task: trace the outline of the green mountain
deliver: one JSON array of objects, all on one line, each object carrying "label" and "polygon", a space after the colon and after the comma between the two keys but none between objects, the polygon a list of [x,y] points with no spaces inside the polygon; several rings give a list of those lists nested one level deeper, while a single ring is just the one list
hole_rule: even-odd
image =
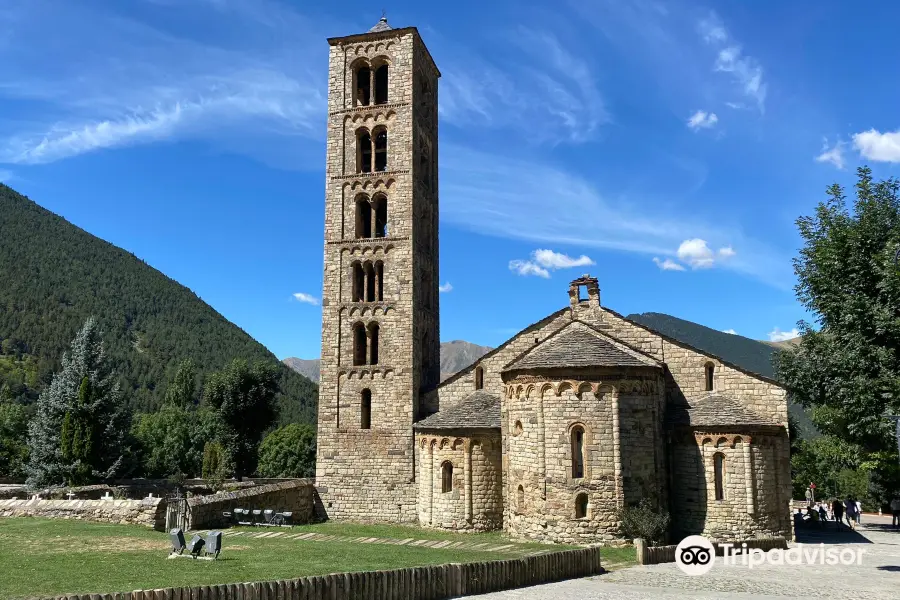
[{"label": "green mountain", "polygon": [[[664,314],[651,312],[640,314],[630,314],[627,318],[667,336],[714,355],[745,370],[777,380],[772,360],[779,348],[770,344],[741,336],[720,331],[695,323]],[[806,437],[817,434],[814,425],[802,406],[789,402],[789,412],[795,419],[801,434]]]},{"label": "green mountain", "polygon": [[200,299],[196,294],[127,252],[84,231],[0,183],[0,394],[27,404],[45,387],[72,338],[88,316],[93,314],[103,327],[107,352],[120,374],[132,407],[138,411],[153,411],[160,405],[166,385],[182,358],[193,358],[201,375],[221,368],[234,358],[269,361],[279,365],[282,374],[280,395],[281,423],[316,421],[317,385],[282,364],[271,352]]}]

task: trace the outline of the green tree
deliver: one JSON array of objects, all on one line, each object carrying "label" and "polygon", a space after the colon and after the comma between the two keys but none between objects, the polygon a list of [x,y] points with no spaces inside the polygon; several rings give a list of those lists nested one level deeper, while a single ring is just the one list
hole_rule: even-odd
[{"label": "green tree", "polygon": [[244,359],[235,359],[225,370],[210,375],[204,389],[204,401],[219,412],[225,425],[224,445],[233,463],[235,477],[240,481],[244,475],[252,474],[256,467],[258,447],[263,433],[273,424],[277,416],[276,394],[278,390],[278,371],[270,363],[258,362],[251,365]]},{"label": "green tree", "polygon": [[817,206],[813,215],[799,218],[796,224],[805,243],[794,263],[797,298],[814,315],[819,329],[806,322],[800,322],[801,344],[795,349],[786,349],[776,355],[776,372],[788,387],[792,399],[811,409],[813,421],[822,433],[850,446],[844,450],[858,452],[858,467],[869,471],[877,487],[888,493],[900,483],[900,471],[893,425],[883,417],[900,412],[900,269],[894,259],[900,245],[900,184],[894,179],[874,182],[869,168],[860,168],[851,210],[842,187],[836,184],[827,189],[828,199]]},{"label": "green tree", "polygon": [[25,476],[25,466],[27,464],[28,450],[26,442],[28,421],[25,409],[20,405],[0,399],[0,477],[17,479]]},{"label": "green tree", "polygon": [[196,370],[192,359],[185,359],[179,365],[173,380],[168,386],[165,395],[164,404],[177,406],[185,408],[192,406],[196,403],[195,392],[196,394]]},{"label": "green tree", "polygon": [[258,474],[263,477],[315,477],[316,431],[312,426],[304,424],[291,424],[275,430],[265,436],[260,446],[259,455]]},{"label": "green tree", "polygon": [[224,425],[217,412],[206,407],[188,408],[166,403],[158,412],[141,414],[135,416],[131,432],[136,442],[141,469],[144,475],[150,477],[167,477],[174,474],[182,473],[189,477],[197,477],[201,472],[204,445],[209,441],[221,439],[225,433]]},{"label": "green tree", "polygon": [[95,319],[89,318],[73,340],[70,349],[63,356],[61,370],[53,376],[50,386],[38,399],[36,413],[29,426],[28,445],[30,455],[27,470],[29,484],[34,487],[63,484],[77,484],[98,479],[107,479],[117,474],[123,462],[127,429],[127,415],[120,387],[106,360],[101,333]]},{"label": "green tree", "polygon": [[219,442],[212,441],[205,444],[203,452],[202,477],[207,482],[216,490],[221,488],[227,470],[225,450]]}]

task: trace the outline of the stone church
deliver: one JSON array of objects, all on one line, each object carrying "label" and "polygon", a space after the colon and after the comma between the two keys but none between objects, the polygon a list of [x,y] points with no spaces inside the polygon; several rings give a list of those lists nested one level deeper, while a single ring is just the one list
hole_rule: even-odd
[{"label": "stone church", "polygon": [[330,39],[322,339],[316,484],[325,514],[333,519],[403,523],[458,530],[504,530],[515,536],[553,542],[614,543],[620,541],[618,511],[646,499],[672,514],[672,538],[695,533],[722,540],[792,535],[787,399],[779,384],[625,318],[602,304],[597,280],[587,275],[570,283],[561,309],[528,327],[466,369],[441,383],[439,374],[438,115],[438,69],[415,27],[393,29],[384,18],[366,33]]}]

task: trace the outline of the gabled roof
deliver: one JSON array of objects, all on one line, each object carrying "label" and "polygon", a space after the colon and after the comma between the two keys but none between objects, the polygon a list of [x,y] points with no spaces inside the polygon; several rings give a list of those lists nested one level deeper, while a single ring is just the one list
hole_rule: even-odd
[{"label": "gabled roof", "polygon": [[500,398],[481,390],[474,392],[457,404],[442,409],[438,412],[414,424],[414,429],[433,429],[500,428]]},{"label": "gabled roof", "polygon": [[661,367],[660,363],[636,352],[602,334],[587,324],[580,321],[573,321],[515,359],[503,369],[504,372],[521,370],[605,367]]},{"label": "gabled roof", "polygon": [[667,419],[668,424],[673,427],[755,426],[776,426],[780,424],[758,414],[745,406],[739,401],[731,397],[718,394],[713,394],[699,399],[690,401],[686,404],[670,406],[668,410]]}]

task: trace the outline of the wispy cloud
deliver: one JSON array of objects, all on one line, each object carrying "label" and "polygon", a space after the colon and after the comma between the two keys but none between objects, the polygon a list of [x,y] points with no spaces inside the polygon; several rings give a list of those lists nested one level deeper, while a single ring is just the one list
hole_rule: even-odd
[{"label": "wispy cloud", "polygon": [[[0,96],[19,101],[40,100],[47,108],[39,118],[9,120],[0,127],[0,163],[44,163],[98,150],[172,139],[200,140],[251,154],[260,149],[273,155],[272,143],[283,149],[324,137],[320,121],[325,109],[323,74],[309,69],[310,58],[325,54],[304,32],[312,27],[299,14],[280,4],[266,3],[267,15],[259,11],[262,4],[231,0],[194,0],[178,4],[155,0],[148,9],[176,13],[167,20],[188,24],[202,21],[205,31],[216,31],[216,45],[203,38],[183,37],[190,27],[180,27],[177,34],[133,21],[109,9],[101,11],[52,0],[36,0],[16,8],[16,24],[10,43],[0,47]],[[30,43],[38,33],[54,41],[51,45]],[[267,137],[267,144],[253,143],[261,136]]]},{"label": "wispy cloud", "polygon": [[764,72],[762,67],[756,59],[743,53],[741,44],[734,40],[719,17],[714,13],[710,13],[707,17],[701,20],[698,25],[698,30],[702,40],[717,52],[713,68],[717,72],[730,74],[743,95],[753,100],[761,112],[763,112],[767,93],[767,85],[764,80]]},{"label": "wispy cloud", "polygon": [[297,301],[303,303],[314,305],[319,305],[319,299],[316,297],[306,293],[298,292],[291,295]]},{"label": "wispy cloud", "polygon": [[531,142],[583,142],[591,138],[596,129],[609,119],[595,75],[595,69],[558,37],[547,31],[522,27],[506,33],[506,44],[491,45],[491,59],[472,53],[464,53],[457,48],[442,67],[440,114],[451,123],[521,130],[523,121],[529,123],[528,137]]},{"label": "wispy cloud", "polygon": [[[546,160],[515,159],[507,155],[483,153],[452,144],[442,146],[441,163],[442,184],[441,221],[492,236],[587,248],[602,248],[675,258],[685,239],[685,232],[712,248],[721,248],[715,262],[725,268],[753,276],[781,288],[790,288],[793,276],[788,258],[762,242],[722,223],[713,223],[699,214],[658,207],[651,213],[642,208],[641,198],[605,195],[593,183]],[[552,211],[546,208],[552,202]]]},{"label": "wispy cloud", "polygon": [[509,261],[509,269],[518,275],[527,276],[537,276],[543,278],[549,278],[550,274],[548,270],[530,261],[517,259]]},{"label": "wispy cloud", "polygon": [[776,326],[772,331],[768,333],[769,340],[775,342],[779,342],[788,340],[799,337],[800,333],[798,329],[794,328],[788,331],[782,331]]},{"label": "wispy cloud", "polygon": [[839,140],[834,144],[830,146],[826,137],[823,142],[822,150],[814,159],[818,162],[829,163],[839,169],[844,169],[844,155],[843,155],[845,143]]},{"label": "wispy cloud", "polygon": [[853,144],[856,150],[858,150],[862,157],[874,161],[895,163],[900,161],[900,130],[882,133],[874,129],[858,133],[853,135]]},{"label": "wispy cloud", "polygon": [[702,110],[698,110],[688,119],[687,124],[690,129],[697,130],[701,128],[713,128],[718,122],[718,118],[716,114],[712,112],[708,113]]},{"label": "wispy cloud", "polygon": [[662,260],[657,257],[653,257],[653,261],[661,270],[668,271],[684,271],[685,269],[682,265],[668,258]]},{"label": "wispy cloud", "polygon": [[585,254],[576,258],[548,249],[539,249],[532,252],[530,260],[512,260],[509,264],[509,269],[521,275],[533,275],[545,278],[550,278],[550,271],[592,265],[597,264]]},{"label": "wispy cloud", "polygon": [[453,287],[450,282],[445,282],[444,284],[439,286],[439,293],[448,293],[453,290]]}]

